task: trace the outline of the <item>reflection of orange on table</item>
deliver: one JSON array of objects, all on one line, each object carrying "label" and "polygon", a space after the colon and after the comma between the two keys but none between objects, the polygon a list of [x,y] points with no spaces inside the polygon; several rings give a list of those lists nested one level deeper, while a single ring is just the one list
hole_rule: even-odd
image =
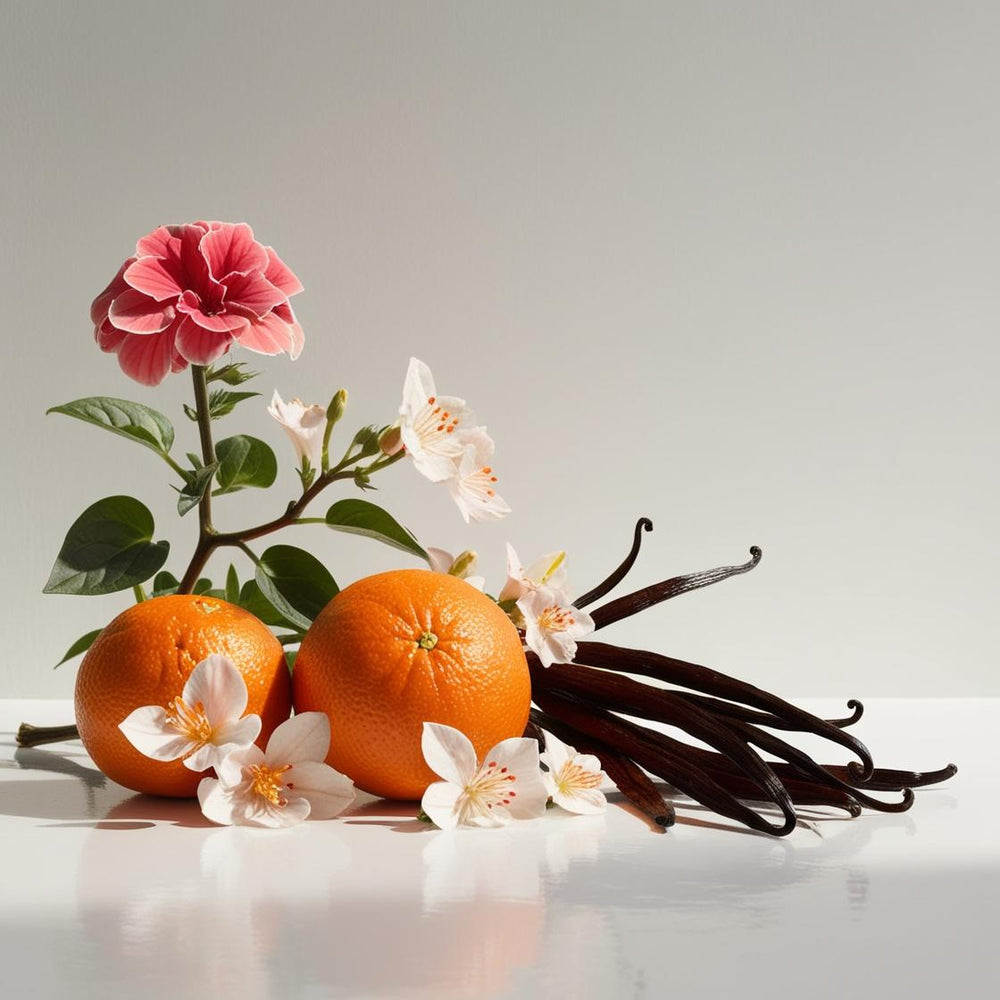
[{"label": "reflection of orange on table", "polygon": [[421,750],[422,725],[426,721],[454,726],[468,736],[480,757],[502,739],[523,735],[531,698],[529,673],[518,632],[501,609],[489,598],[461,579],[427,570],[399,570],[364,578],[339,593],[319,615],[301,645],[295,664],[293,694],[296,711],[322,710],[330,716],[332,736],[327,763],[352,778],[360,788],[381,796],[402,799],[419,799],[428,784],[439,779],[425,764]]}]

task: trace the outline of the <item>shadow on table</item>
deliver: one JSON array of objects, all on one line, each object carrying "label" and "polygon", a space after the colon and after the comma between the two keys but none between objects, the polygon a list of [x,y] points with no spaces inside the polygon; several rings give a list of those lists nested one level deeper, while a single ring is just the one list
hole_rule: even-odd
[{"label": "shadow on table", "polygon": [[61,753],[37,748],[18,748],[7,768],[52,774],[70,780],[0,781],[0,815],[62,821],[41,824],[46,827],[84,827],[120,830],[147,829],[161,822],[188,827],[207,827],[211,825],[201,814],[195,803],[189,799],[170,799],[136,794],[111,781],[96,768],[84,765]]}]

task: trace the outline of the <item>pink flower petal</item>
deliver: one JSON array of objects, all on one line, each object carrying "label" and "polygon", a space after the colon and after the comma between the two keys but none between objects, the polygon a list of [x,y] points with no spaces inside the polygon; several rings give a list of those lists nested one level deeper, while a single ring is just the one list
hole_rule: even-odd
[{"label": "pink flower petal", "polygon": [[128,288],[113,300],[108,315],[109,320],[119,329],[134,334],[145,334],[158,333],[164,330],[173,322],[175,311],[171,305],[160,303],[141,292]]},{"label": "pink flower petal", "polygon": [[109,320],[105,319],[102,323],[95,327],[94,334],[95,340],[102,351],[109,353],[116,352],[123,341],[129,334],[115,328]]},{"label": "pink flower petal", "polygon": [[124,271],[124,279],[133,288],[159,301],[165,301],[177,298],[184,289],[180,283],[181,277],[176,263],[163,258],[149,256],[137,259]]},{"label": "pink flower petal", "polygon": [[212,276],[218,281],[235,272],[265,271],[268,265],[268,256],[263,246],[254,239],[250,226],[245,223],[238,224],[224,224],[210,230],[201,240],[200,249]]},{"label": "pink flower petal", "polygon": [[274,355],[283,352],[291,353],[295,346],[295,336],[292,328],[273,312],[261,319],[251,321],[244,331],[233,333],[242,347],[261,354]]},{"label": "pink flower petal", "polygon": [[276,306],[286,301],[285,293],[276,287],[259,273],[246,273],[239,272],[228,274],[223,283],[226,289],[225,301],[228,307],[237,304],[254,313],[257,317],[262,318],[272,311]]},{"label": "pink flower petal", "polygon": [[136,245],[136,257],[152,256],[161,257],[176,256],[179,245],[179,236],[181,227],[175,226],[161,226],[139,240]]},{"label": "pink flower petal", "polygon": [[171,370],[174,354],[174,340],[169,330],[162,333],[147,335],[127,335],[121,343],[117,351],[119,364],[126,375],[143,384],[151,386],[158,385]]},{"label": "pink flower petal", "polygon": [[283,303],[273,309],[273,315],[288,324],[291,332],[292,346],[288,353],[291,360],[295,360],[300,355],[304,345],[304,334],[302,328],[295,318],[292,308],[289,303]]},{"label": "pink flower petal", "polygon": [[268,257],[268,266],[264,273],[265,277],[288,297],[297,294],[303,290],[303,286],[296,276],[278,256],[271,246],[267,246],[265,250]]},{"label": "pink flower petal", "polygon": [[210,331],[201,326],[190,316],[185,316],[177,329],[176,348],[180,355],[192,364],[209,365],[229,350],[233,340],[231,333]]},{"label": "pink flower petal", "polygon": [[121,266],[116,275],[108,285],[94,300],[91,306],[90,316],[93,323],[97,326],[106,318],[112,301],[129,287],[124,278],[125,271],[137,259],[131,256]]}]

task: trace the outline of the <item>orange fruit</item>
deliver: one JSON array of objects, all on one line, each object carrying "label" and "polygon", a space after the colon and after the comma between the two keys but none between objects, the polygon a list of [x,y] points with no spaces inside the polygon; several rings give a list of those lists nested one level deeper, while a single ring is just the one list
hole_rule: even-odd
[{"label": "orange fruit", "polygon": [[467,583],[452,576],[427,570],[398,570],[367,577],[342,590],[318,615],[302,642],[293,671],[293,702],[297,712],[320,710],[330,717],[332,738],[326,762],[349,777],[363,790],[388,798],[416,799],[437,776],[425,764],[421,750],[422,725],[426,720],[456,727],[471,740],[480,758],[501,739],[521,736],[527,721],[531,694],[527,663],[517,630],[495,602]]},{"label": "orange fruit", "polygon": [[84,746],[98,768],[115,782],[142,793],[178,797],[193,796],[203,775],[187,769],[181,760],[162,762],[146,757],[132,746],[117,726],[135,709],[149,704],[164,707],[183,690],[184,684],[196,665],[211,654],[223,654],[233,662],[246,682],[249,697],[246,712],[261,715],[262,729],[258,742],[263,746],[273,729],[290,716],[291,697],[289,672],[282,647],[265,625],[248,611],[216,598],[186,594],[157,597],[130,606],[104,629],[87,652],[79,669],[75,690],[76,721]]}]

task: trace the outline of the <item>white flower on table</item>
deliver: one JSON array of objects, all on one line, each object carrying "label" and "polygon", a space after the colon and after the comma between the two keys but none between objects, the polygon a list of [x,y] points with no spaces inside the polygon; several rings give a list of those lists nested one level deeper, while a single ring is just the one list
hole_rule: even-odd
[{"label": "white flower on table", "polygon": [[399,410],[401,440],[419,472],[435,483],[453,479],[464,448],[463,434],[473,426],[474,418],[465,401],[458,397],[438,395],[430,368],[423,362],[411,357],[404,384],[402,403]]},{"label": "white flower on table", "polygon": [[330,727],[328,716],[320,712],[304,712],[285,721],[274,730],[264,751],[255,746],[229,754],[217,769],[218,779],[204,778],[198,786],[198,797],[203,813],[209,820],[219,824],[276,828],[293,826],[307,818],[326,819],[338,815],[354,801],[355,791],[352,781],[323,762],[329,749]]},{"label": "white flower on table", "polygon": [[604,812],[606,808],[606,797],[600,789],[606,778],[599,759],[595,755],[577,753],[575,748],[564,743],[547,731],[544,732],[546,750],[540,754],[540,759],[549,769],[542,774],[542,779],[553,802],[567,811],[580,814],[595,814]]},{"label": "white flower on table", "polygon": [[465,522],[499,519],[510,513],[511,509],[504,499],[496,492],[497,476],[490,462],[495,449],[494,443],[486,433],[484,428],[474,428],[464,434],[464,447],[457,463],[454,476],[448,482],[448,486]]},{"label": "white flower on table", "polygon": [[184,765],[194,771],[203,771],[220,765],[228,753],[250,747],[261,731],[261,718],[255,714],[244,716],[248,700],[247,688],[241,674],[229,659],[218,654],[207,657],[195,667],[184,686],[182,693],[165,706],[146,706],[135,709],[118,727],[136,750],[153,759],[166,762],[182,759]]},{"label": "white flower on table", "polygon": [[570,663],[576,655],[577,644],[576,640],[594,631],[595,623],[589,614],[573,606],[563,594],[546,586],[542,586],[526,592],[516,603],[524,619],[525,631],[525,644],[538,656],[542,666],[547,667],[554,663]]},{"label": "white flower on table", "polygon": [[450,829],[460,826],[491,827],[507,826],[512,820],[537,818],[544,815],[548,794],[542,781],[537,741],[525,738],[509,738],[495,745],[480,764],[470,740],[456,728],[426,721],[423,726],[422,749],[427,765],[444,780],[432,784],[426,789],[421,804],[424,813],[441,829]]},{"label": "white flower on table", "polygon": [[297,397],[286,403],[275,389],[268,412],[283,428],[290,439],[303,466],[308,462],[308,467],[314,470],[320,469],[322,454],[322,444],[326,426],[327,414],[326,409],[318,404],[305,405]]},{"label": "white flower on table", "polygon": [[566,586],[567,578],[565,565],[566,555],[565,551],[547,553],[524,568],[514,547],[507,543],[507,580],[498,598],[501,602],[519,599],[526,594],[544,586],[556,592],[568,601],[566,597]]}]

